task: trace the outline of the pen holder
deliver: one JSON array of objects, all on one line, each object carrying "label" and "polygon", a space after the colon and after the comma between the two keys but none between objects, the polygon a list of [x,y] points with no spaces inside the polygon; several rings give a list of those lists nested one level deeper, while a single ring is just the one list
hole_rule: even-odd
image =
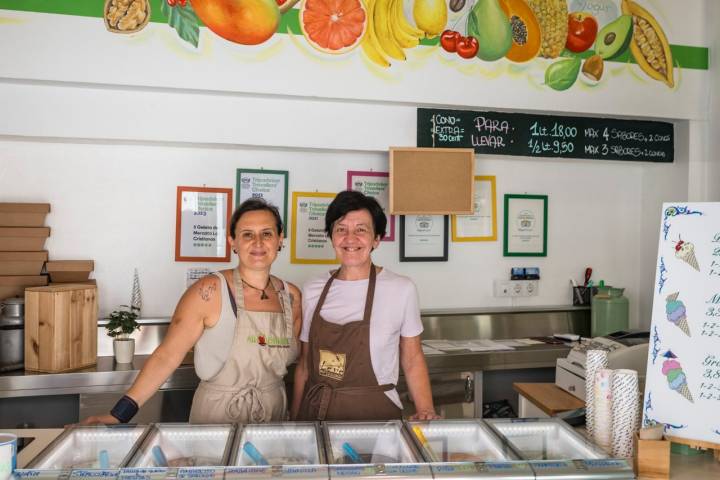
[{"label": "pen holder", "polygon": [[579,286],[575,287],[572,287],[573,292],[573,306],[589,306],[591,303],[591,297],[598,293],[597,287],[592,287]]}]

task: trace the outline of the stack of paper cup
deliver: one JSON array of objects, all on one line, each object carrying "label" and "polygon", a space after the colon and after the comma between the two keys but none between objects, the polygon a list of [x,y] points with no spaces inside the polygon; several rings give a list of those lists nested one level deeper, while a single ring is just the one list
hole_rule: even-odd
[{"label": "stack of paper cup", "polygon": [[594,424],[593,439],[598,446],[609,452],[612,438],[612,401],[611,382],[612,370],[608,369],[599,369],[596,374],[595,378],[594,401]]},{"label": "stack of paper cup", "polygon": [[632,370],[621,369],[613,371],[611,384],[612,406],[612,432],[611,453],[613,457],[633,457],[633,439],[639,425],[638,420],[639,407],[638,400],[638,375],[636,371]]},{"label": "stack of paper cup", "polygon": [[589,350],[586,354],[586,378],[585,389],[586,411],[586,428],[589,438],[594,438],[595,420],[595,406],[594,402],[595,382],[595,376],[598,370],[608,367],[608,353],[604,350]]}]

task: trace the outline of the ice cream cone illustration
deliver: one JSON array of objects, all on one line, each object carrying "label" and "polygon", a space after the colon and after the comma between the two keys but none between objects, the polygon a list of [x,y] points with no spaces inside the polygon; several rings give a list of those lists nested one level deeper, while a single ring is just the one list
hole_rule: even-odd
[{"label": "ice cream cone illustration", "polygon": [[672,323],[682,330],[686,335],[691,336],[686,314],[686,308],[683,302],[677,299],[680,293],[678,292],[666,296],[666,314],[668,321]]},{"label": "ice cream cone illustration", "polygon": [[692,403],[694,403],[694,401],[688,386],[686,376],[680,364],[676,359],[678,357],[669,350],[662,355],[667,359],[663,363],[662,368],[662,372],[665,376],[669,386],[673,390],[679,393]]},{"label": "ice cream cone illustration", "polygon": [[675,246],[675,254],[676,258],[683,260],[693,268],[698,271],[700,271],[699,265],[695,253],[695,248],[693,244],[679,239]]}]

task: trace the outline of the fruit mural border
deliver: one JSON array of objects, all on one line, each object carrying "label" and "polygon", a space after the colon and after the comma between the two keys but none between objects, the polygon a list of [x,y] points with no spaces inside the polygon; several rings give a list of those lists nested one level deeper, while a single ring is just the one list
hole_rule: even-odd
[{"label": "fruit mural border", "polygon": [[[141,31],[149,22],[167,24],[176,30],[180,39],[197,48],[200,40],[199,29],[203,25],[225,40],[244,45],[259,45],[276,34],[302,35],[316,49],[329,55],[343,55],[359,46],[367,59],[383,68],[406,59],[405,50],[421,46],[440,46],[445,50],[469,61],[493,62],[504,58],[513,63],[525,63],[540,57],[552,60],[544,71],[544,85],[560,92],[571,88],[582,74],[592,84],[601,82],[605,62],[634,63],[650,78],[675,88],[675,68],[708,70],[709,48],[670,44],[658,20],[636,0],[620,0],[620,15],[601,27],[591,13],[569,11],[567,0],[413,0],[411,13],[404,9],[405,0],[255,0],[252,9],[237,7],[237,0],[0,0],[0,10],[8,10],[102,18],[108,31],[121,34],[131,34]],[[239,16],[235,23],[224,21],[229,11]],[[466,12],[452,23],[448,19],[448,13]],[[249,28],[237,28],[243,21]]]}]

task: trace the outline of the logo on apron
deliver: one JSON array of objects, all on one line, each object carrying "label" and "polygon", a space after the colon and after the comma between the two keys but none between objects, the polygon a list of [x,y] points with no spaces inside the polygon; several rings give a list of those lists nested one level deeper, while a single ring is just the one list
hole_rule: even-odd
[{"label": "logo on apron", "polygon": [[346,355],[342,353],[337,353],[327,350],[320,349],[319,352],[320,356],[319,363],[319,375],[331,378],[337,380],[342,380],[345,373]]}]

